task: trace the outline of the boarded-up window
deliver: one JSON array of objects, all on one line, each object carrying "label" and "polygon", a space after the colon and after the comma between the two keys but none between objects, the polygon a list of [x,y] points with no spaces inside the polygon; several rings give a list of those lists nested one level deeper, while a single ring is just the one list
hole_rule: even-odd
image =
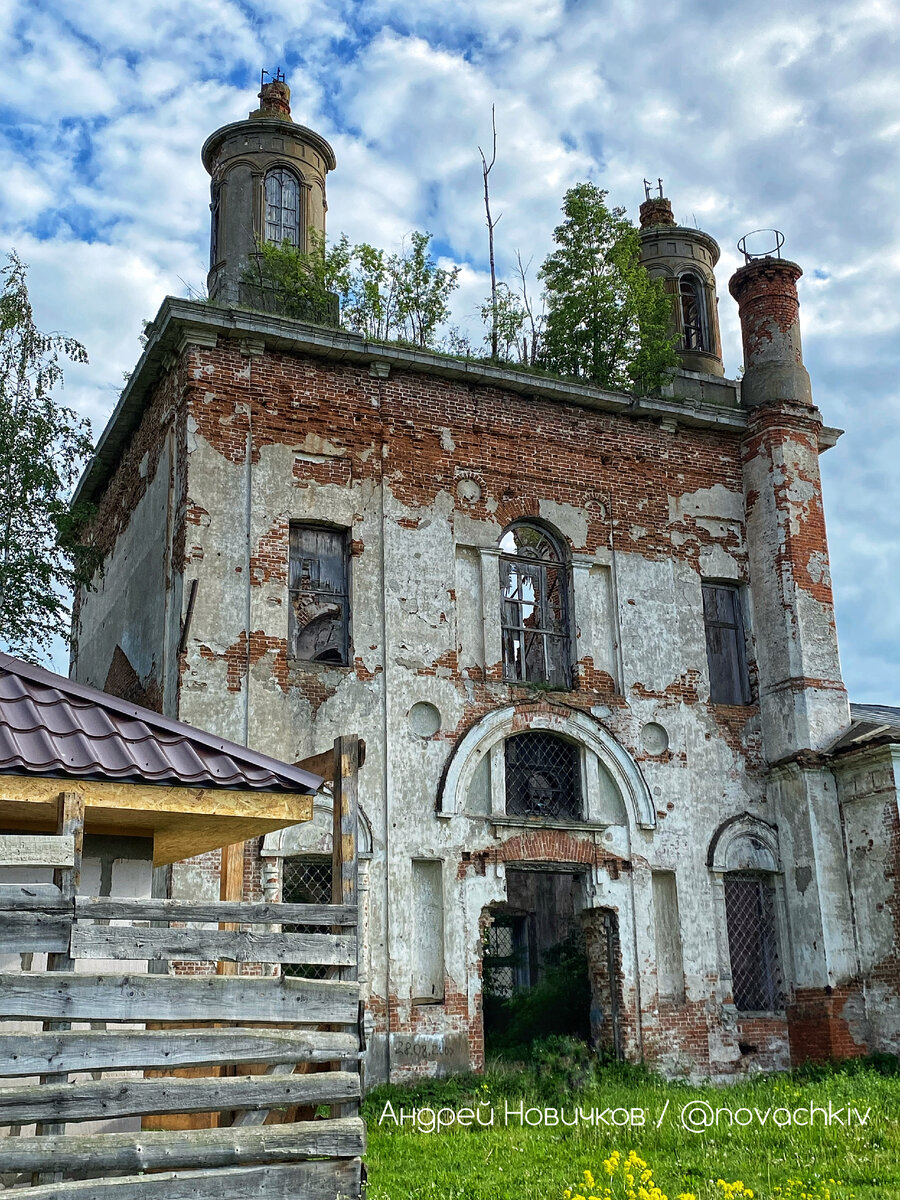
[{"label": "boarded-up window", "polygon": [[675,873],[666,871],[653,871],[652,876],[652,888],[656,951],[658,993],[660,998],[682,1004],[685,997],[680,924]]},{"label": "boarded-up window", "polygon": [[579,746],[554,734],[543,732],[527,732],[507,738],[505,745],[506,812],[510,815],[551,819],[576,820],[582,817],[581,759]]},{"label": "boarded-up window", "polygon": [[749,702],[749,691],[746,666],[744,632],[741,615],[740,592],[735,585],[704,583],[702,587],[703,608],[710,682],[710,698],[712,703],[741,705]]},{"label": "boarded-up window", "polygon": [[347,531],[291,523],[290,531],[290,564],[289,581],[290,603],[289,628],[289,655],[296,660],[347,665],[349,661],[349,617]]},{"label": "boarded-up window", "polygon": [[442,862],[434,860],[413,860],[412,865],[412,893],[410,910],[413,918],[412,958],[413,964],[412,999],[414,1003],[438,1003],[444,1000],[444,930]]},{"label": "boarded-up window", "polygon": [[559,546],[545,530],[519,521],[505,532],[500,543],[502,554],[500,561],[502,608],[501,616],[504,678],[509,681],[544,682],[562,689],[571,687],[571,650],[569,628],[568,569]]},{"label": "boarded-up window", "polygon": [[770,876],[745,872],[735,872],[724,875],[724,884],[729,951],[731,964],[733,997],[736,1008],[744,1012],[772,1012],[782,1006],[782,982],[777,947],[775,912],[775,890]]}]

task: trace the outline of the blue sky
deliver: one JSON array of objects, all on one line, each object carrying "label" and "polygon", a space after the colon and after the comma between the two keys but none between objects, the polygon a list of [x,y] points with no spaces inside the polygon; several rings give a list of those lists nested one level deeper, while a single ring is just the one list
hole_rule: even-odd
[{"label": "blue sky", "polygon": [[329,180],[329,231],[391,247],[413,228],[428,228],[443,251],[463,267],[453,321],[470,326],[488,283],[478,144],[488,145],[491,103],[496,104],[499,157],[492,179],[500,274],[510,275],[518,249],[538,265],[547,252],[565,188],[591,178],[634,215],[642,197],[641,178],[662,176],[679,220],[711,232],[724,250],[717,275],[727,373],[741,366],[737,316],[726,282],[739,261],[735,241],[746,231],[774,225],[786,234],[785,254],[800,263],[804,353],[824,420],[848,431],[822,463],[843,665],[852,699],[900,704],[900,611],[896,602],[900,375],[900,208],[896,194],[900,149],[900,15],[892,2],[674,0],[664,7],[631,0],[414,0],[269,0],[264,10],[238,0],[137,0],[129,6],[86,0],[79,4],[6,2],[0,20],[0,248],[14,246],[30,265],[32,297],[41,327],[65,330],[86,343],[92,365],[70,370],[66,398],[101,429],[138,354],[141,319],[154,315],[162,296],[204,286],[208,240],[208,181],[198,155],[206,135],[254,107],[260,68],[287,70],[295,118],[322,133],[335,147],[339,167]]}]

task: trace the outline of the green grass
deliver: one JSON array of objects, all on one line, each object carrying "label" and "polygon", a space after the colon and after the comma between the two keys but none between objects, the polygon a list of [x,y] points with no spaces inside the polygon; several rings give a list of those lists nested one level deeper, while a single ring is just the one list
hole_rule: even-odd
[{"label": "green grass", "polygon": [[[363,1108],[369,1127],[368,1200],[513,1200],[561,1200],[565,1186],[580,1185],[585,1168],[601,1176],[603,1159],[614,1149],[635,1150],[653,1169],[656,1183],[671,1200],[683,1192],[694,1192],[700,1200],[721,1196],[715,1180],[741,1180],[761,1200],[768,1200],[793,1177],[809,1185],[825,1180],[834,1200],[900,1198],[900,1074],[882,1074],[888,1064],[861,1064],[764,1077],[725,1087],[668,1083],[642,1070],[617,1066],[588,1069],[571,1062],[524,1071],[499,1064],[482,1076],[462,1076],[442,1081],[424,1081],[415,1087],[383,1086],[371,1091]],[[680,1126],[679,1110],[692,1099],[708,1101],[714,1109],[822,1107],[872,1109],[866,1126],[776,1127],[770,1122],[690,1134]],[[528,1107],[565,1109],[569,1120],[575,1106],[646,1110],[644,1127],[520,1127],[518,1120],[504,1126],[505,1103],[516,1109],[523,1100]],[[494,1111],[494,1126],[454,1127],[430,1134],[380,1119],[388,1102],[399,1110],[470,1107],[479,1100]],[[659,1128],[656,1124],[667,1100],[670,1104]]]}]

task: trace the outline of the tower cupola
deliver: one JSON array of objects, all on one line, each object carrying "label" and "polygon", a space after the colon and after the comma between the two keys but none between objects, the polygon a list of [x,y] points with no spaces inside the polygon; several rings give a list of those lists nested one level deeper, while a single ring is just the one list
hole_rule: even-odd
[{"label": "tower cupola", "polygon": [[663,195],[662,180],[658,180],[657,195],[651,195],[651,183],[645,179],[645,199],[640,208],[641,261],[652,278],[663,278],[673,298],[673,320],[680,337],[676,349],[684,370],[724,377],[714,268],[720,256],[719,246],[712,237],[702,231],[677,225],[669,199]]},{"label": "tower cupola", "polygon": [[337,165],[331,145],[315,131],[292,122],[289,88],[280,72],[267,81],[263,71],[258,108],[248,114],[248,119],[221,127],[206,140],[202,150],[202,161],[211,178],[211,231],[208,291],[211,302],[227,307],[248,302],[246,276],[261,243],[290,244],[308,251],[317,235],[325,239],[326,174]]}]

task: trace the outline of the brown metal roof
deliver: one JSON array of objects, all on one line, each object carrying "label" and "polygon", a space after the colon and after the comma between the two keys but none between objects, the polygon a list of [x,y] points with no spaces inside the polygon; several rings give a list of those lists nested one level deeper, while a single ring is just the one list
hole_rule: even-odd
[{"label": "brown metal roof", "polygon": [[263,791],[315,793],[323,780],[306,771],[78,683],[0,652],[0,773],[102,780],[125,780],[164,785]]}]

